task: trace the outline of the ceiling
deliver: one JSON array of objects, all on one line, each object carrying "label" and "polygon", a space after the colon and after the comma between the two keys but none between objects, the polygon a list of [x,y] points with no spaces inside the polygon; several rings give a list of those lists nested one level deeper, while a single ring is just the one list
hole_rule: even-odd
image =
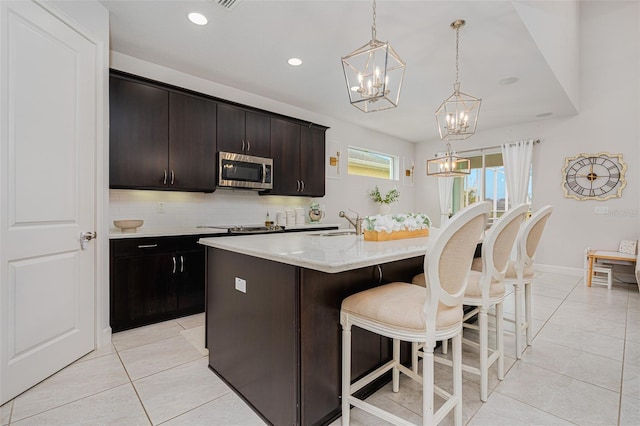
[{"label": "ceiling", "polygon": [[[537,34],[564,30],[560,24],[567,11],[540,5],[566,2],[538,2],[430,0],[377,0],[377,39],[389,42],[407,64],[399,106],[395,109],[365,113],[350,105],[340,58],[371,40],[372,1],[326,0],[242,0],[229,10],[210,0],[143,0],[100,0],[110,12],[111,50],[351,123],[412,142],[420,142],[439,139],[434,112],[444,99],[452,95],[455,78],[455,32],[449,24],[459,18],[468,22],[460,31],[460,72],[461,92],[483,99],[477,131],[545,119],[537,115],[551,113],[551,117],[573,115],[576,110],[566,76],[570,69],[553,59],[553,42],[545,44],[543,39],[534,40],[536,26],[545,29]],[[196,26],[187,20],[187,14],[194,11],[204,14],[210,22],[205,26]],[[300,57],[304,64],[295,68],[286,63],[289,57]],[[504,79],[518,78],[515,84],[504,84]]]}]

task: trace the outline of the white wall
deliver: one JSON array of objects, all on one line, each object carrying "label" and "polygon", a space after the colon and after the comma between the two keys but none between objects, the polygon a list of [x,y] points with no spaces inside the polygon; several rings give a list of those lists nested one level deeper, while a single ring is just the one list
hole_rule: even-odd
[{"label": "white wall", "polygon": [[[580,114],[569,118],[549,119],[513,127],[482,131],[481,115],[477,134],[466,141],[453,144],[456,150],[495,146],[510,141],[540,137],[541,143],[534,147],[533,170],[533,210],[550,203],[554,210],[537,253],[536,264],[582,269],[584,248],[589,247],[617,251],[620,240],[640,238],[640,176],[638,171],[640,164],[640,2],[580,2]],[[627,166],[627,185],[621,197],[604,201],[580,201],[564,198],[561,186],[561,172],[565,158],[581,153],[596,153],[601,152],[622,153]],[[427,178],[421,169],[416,186],[416,210],[425,210],[435,219],[438,215],[438,207],[426,202],[419,194],[437,194],[437,178]],[[443,150],[444,144],[439,141],[419,144],[416,150],[416,157],[421,166],[437,152]],[[609,215],[594,214],[595,206],[609,206]]]},{"label": "white wall", "polygon": [[[145,220],[145,227],[188,226],[206,224],[255,224],[263,221],[267,211],[275,218],[275,211],[289,207],[308,206],[313,199],[307,197],[260,196],[252,191],[218,190],[211,194],[157,191],[110,190],[111,219],[139,218]],[[399,156],[410,164],[414,154],[415,144],[374,132],[331,118],[222,85],[115,52],[111,52],[111,68],[131,73],[228,100],[324,125],[330,127],[326,134],[327,150],[332,149],[337,143],[340,147],[342,159],[346,159],[346,149],[349,144]],[[413,186],[403,184],[402,178],[396,182],[346,175],[346,161],[342,161],[339,179],[327,178],[325,197],[313,200],[325,206],[327,216],[322,222],[339,223],[346,228],[347,222],[337,216],[340,210],[352,209],[362,215],[375,214],[378,208],[367,196],[368,190],[378,184],[383,193],[395,186],[401,191],[399,201],[393,205],[393,211],[400,212],[414,211]],[[158,202],[165,202],[165,213],[157,213]]]}]

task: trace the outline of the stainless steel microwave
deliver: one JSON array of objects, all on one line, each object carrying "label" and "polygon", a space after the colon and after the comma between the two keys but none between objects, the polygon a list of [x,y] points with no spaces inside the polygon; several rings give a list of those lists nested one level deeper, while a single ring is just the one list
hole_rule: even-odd
[{"label": "stainless steel microwave", "polygon": [[244,188],[258,190],[267,190],[273,188],[272,174],[273,164],[273,159],[226,152],[218,152],[218,186],[225,188]]}]

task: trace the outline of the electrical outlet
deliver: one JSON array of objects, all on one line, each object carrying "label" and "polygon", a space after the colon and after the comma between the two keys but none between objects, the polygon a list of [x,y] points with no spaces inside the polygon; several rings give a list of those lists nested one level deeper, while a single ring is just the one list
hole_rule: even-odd
[{"label": "electrical outlet", "polygon": [[236,277],[235,280],[235,289],[241,292],[246,293],[246,280]]},{"label": "electrical outlet", "polygon": [[596,206],[595,209],[595,214],[608,214],[609,212],[609,208],[606,206]]},{"label": "electrical outlet", "polygon": [[160,213],[165,213],[165,203],[163,202],[159,202],[157,205],[157,212]]}]

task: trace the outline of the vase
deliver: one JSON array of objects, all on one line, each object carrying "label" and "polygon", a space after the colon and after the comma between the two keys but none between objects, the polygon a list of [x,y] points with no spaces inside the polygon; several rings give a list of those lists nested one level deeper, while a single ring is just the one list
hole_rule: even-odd
[{"label": "vase", "polygon": [[386,215],[390,213],[391,209],[389,204],[383,203],[379,205],[379,214],[384,215]]}]

